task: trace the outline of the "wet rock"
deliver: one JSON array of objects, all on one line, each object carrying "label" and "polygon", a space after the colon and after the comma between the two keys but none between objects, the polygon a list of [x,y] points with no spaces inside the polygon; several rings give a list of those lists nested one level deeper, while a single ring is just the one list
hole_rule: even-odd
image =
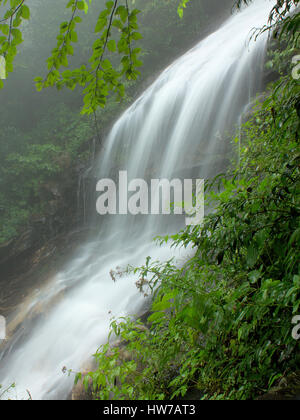
[{"label": "wet rock", "polygon": [[267,393],[257,398],[257,400],[264,400],[268,401],[277,400],[300,400],[300,371],[289,374],[287,377],[284,377],[279,381],[278,386],[274,387]]},{"label": "wet rock", "polygon": [[[6,272],[9,266],[14,267],[16,261],[19,265],[23,264],[22,258],[30,258],[30,256],[50,240],[63,233],[67,234],[75,228],[80,227],[84,217],[78,213],[78,198],[77,194],[78,186],[78,177],[77,168],[71,166],[68,157],[62,157],[61,163],[63,166],[63,176],[59,176],[52,180],[40,184],[36,200],[37,207],[42,204],[40,207],[45,209],[39,213],[32,214],[28,220],[27,225],[19,228],[18,236],[7,242],[0,245],[0,272]],[[7,267],[1,267],[4,263]]]},{"label": "wet rock", "polygon": [[28,229],[23,231],[17,239],[13,239],[5,243],[0,245],[0,265],[7,261],[12,257],[18,257],[25,252],[31,249],[35,241],[35,237],[33,229]]},{"label": "wet rock", "polygon": [[88,387],[86,388],[84,384],[84,380],[88,373],[95,370],[97,368],[95,360],[91,360],[86,363],[86,364],[82,366],[81,370],[82,376],[81,380],[73,387],[71,395],[71,400],[93,400],[93,386],[91,378],[88,379]]}]

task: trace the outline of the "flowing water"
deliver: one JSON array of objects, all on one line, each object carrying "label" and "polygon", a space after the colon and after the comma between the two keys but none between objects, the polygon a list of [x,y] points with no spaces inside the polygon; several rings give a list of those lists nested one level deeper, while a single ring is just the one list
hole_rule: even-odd
[{"label": "flowing water", "polygon": [[[119,169],[128,170],[128,178],[160,178],[189,177],[206,178],[217,173],[224,165],[223,153],[228,149],[228,134],[239,122],[243,110],[259,89],[267,38],[261,35],[256,42],[250,40],[250,31],[265,24],[272,4],[267,0],[256,0],[251,6],[233,16],[218,30],[197,45],[164,71],[156,81],[121,117],[115,124],[105,143],[105,148],[97,159],[92,172],[97,179],[110,177],[116,178]],[[72,387],[72,378],[64,377],[61,370],[63,366],[77,370],[107,337],[108,326],[111,316],[137,314],[145,300],[138,292],[133,277],[124,274],[115,284],[108,273],[117,266],[124,267],[129,263],[135,265],[142,264],[149,254],[155,259],[166,260],[174,254],[168,247],[157,248],[151,239],[155,236],[177,230],[184,226],[184,217],[176,216],[105,216],[99,226],[99,220],[94,221],[95,230],[99,230],[98,236],[83,244],[77,251],[75,256],[56,277],[26,300],[22,307],[23,322],[0,356],[0,383],[8,385],[14,381],[17,385],[14,397],[25,398],[27,388],[34,399],[66,399]],[[31,314],[47,307],[47,313],[33,323]],[[176,256],[179,262],[186,256],[180,252]]]}]

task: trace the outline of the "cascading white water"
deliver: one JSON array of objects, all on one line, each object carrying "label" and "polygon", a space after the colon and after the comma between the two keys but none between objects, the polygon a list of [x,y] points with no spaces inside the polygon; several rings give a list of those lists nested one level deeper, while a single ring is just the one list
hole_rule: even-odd
[{"label": "cascading white water", "polygon": [[[220,168],[220,153],[226,132],[233,129],[238,122],[242,111],[256,91],[260,82],[266,39],[264,35],[249,44],[251,29],[265,24],[272,4],[267,0],[256,0],[251,6],[233,16],[219,29],[166,69],[152,86],[127,110],[114,126],[94,170],[94,174],[99,178],[115,177],[118,169],[127,170],[129,179],[138,178],[144,179],[179,176],[205,178],[217,173]],[[16,398],[25,397],[27,388],[34,399],[66,398],[71,389],[73,379],[62,375],[63,365],[78,371],[83,363],[106,339],[109,321],[112,315],[117,316],[136,313],[144,302],[135,286],[135,279],[130,276],[123,276],[115,284],[108,273],[117,266],[136,265],[142,264],[148,255],[161,260],[167,259],[174,254],[168,247],[158,249],[152,242],[152,237],[183,227],[184,218],[144,216],[111,216],[103,219],[98,237],[82,245],[73,259],[58,276],[29,298],[22,308],[24,320],[0,358],[0,383],[7,385],[17,383]],[[39,308],[48,307],[51,301],[51,306],[46,315],[33,325],[31,315]]]}]

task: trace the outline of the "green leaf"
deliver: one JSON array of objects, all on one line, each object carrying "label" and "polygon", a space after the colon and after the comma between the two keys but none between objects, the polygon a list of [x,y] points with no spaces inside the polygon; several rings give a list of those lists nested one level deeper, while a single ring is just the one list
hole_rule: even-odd
[{"label": "green leaf", "polygon": [[23,5],[21,9],[21,16],[24,17],[22,18],[27,20],[30,19],[30,10],[28,6],[24,4]]},{"label": "green leaf", "polygon": [[248,248],[247,251],[247,263],[249,267],[253,267],[256,263],[258,258],[259,253],[258,252],[255,244],[252,243]]},{"label": "green leaf", "polygon": [[117,48],[116,43],[116,41],[114,40],[110,40],[107,45],[108,50],[112,52],[115,52]]}]

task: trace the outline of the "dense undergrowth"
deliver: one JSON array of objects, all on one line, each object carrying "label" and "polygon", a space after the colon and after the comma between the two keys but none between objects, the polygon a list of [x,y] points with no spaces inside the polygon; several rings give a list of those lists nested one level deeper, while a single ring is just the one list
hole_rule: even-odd
[{"label": "dense undergrowth", "polygon": [[[193,247],[195,254],[179,269],[172,260],[164,264],[147,259],[145,266],[131,270],[139,274],[141,288],[153,290],[152,313],[148,320],[149,331],[141,328],[140,322],[129,319],[114,320],[110,331],[122,340],[131,356],[124,361],[122,346],[110,348],[109,344],[102,346],[95,355],[98,368],[83,378],[87,387],[92,380],[95,399],[162,399],[179,398],[196,389],[205,399],[245,399],[254,398],[269,389],[280,378],[300,367],[299,342],[292,337],[292,319],[300,310],[300,199],[300,156],[299,139],[300,133],[299,82],[288,75],[272,85],[262,104],[258,103],[252,117],[243,125],[241,137],[235,140],[240,157],[227,174],[222,174],[206,185],[206,200],[216,209],[206,217],[202,227],[189,227],[171,239],[171,247]],[[273,63],[288,59],[286,49],[284,53],[274,53]],[[162,243],[169,238],[161,238]],[[81,379],[80,373],[75,380]]]}]

